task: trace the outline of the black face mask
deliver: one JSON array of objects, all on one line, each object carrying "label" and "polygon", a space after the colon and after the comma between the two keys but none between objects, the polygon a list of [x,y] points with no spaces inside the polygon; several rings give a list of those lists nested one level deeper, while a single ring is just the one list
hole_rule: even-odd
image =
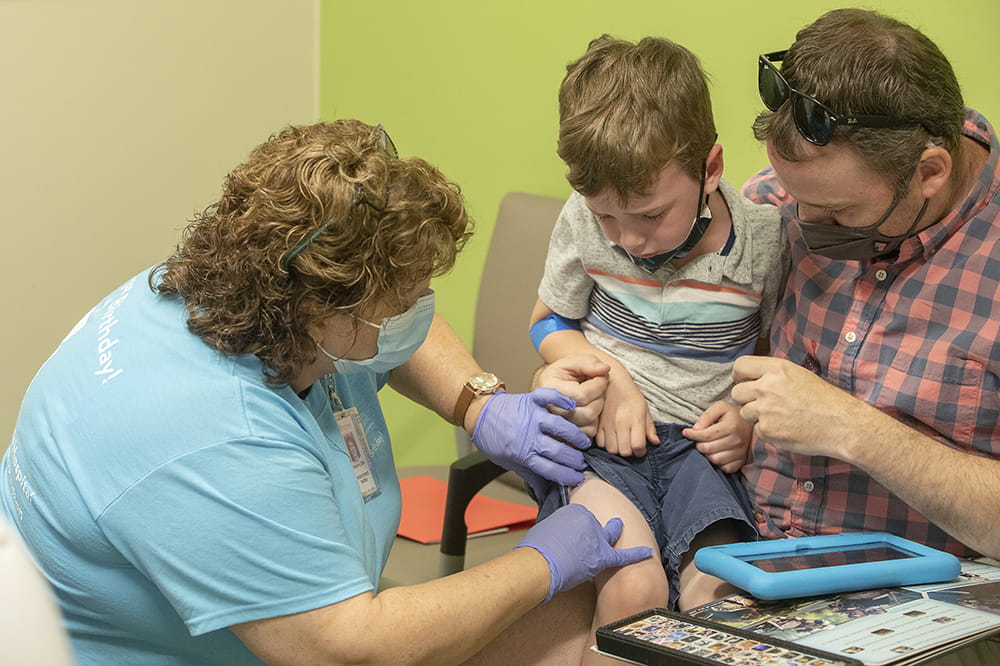
[{"label": "black face mask", "polygon": [[672,249],[654,256],[645,258],[633,256],[619,246],[614,246],[635,264],[650,274],[654,273],[661,268],[668,262],[676,258],[683,258],[695,247],[702,238],[707,230],[712,219],[711,211],[708,206],[708,196],[704,194],[705,170],[705,165],[703,165],[702,175],[700,179],[698,201],[700,205],[704,195],[704,203],[700,214],[693,222],[687,238],[679,245]]},{"label": "black face mask", "polygon": [[[899,236],[885,236],[878,229],[894,211],[902,199],[902,195],[897,195],[883,215],[875,223],[861,227],[846,227],[834,224],[807,223],[797,220],[810,253],[816,254],[838,260],[849,260],[868,261],[877,257],[883,257],[895,253],[904,241],[914,235],[918,225],[925,213],[930,199],[925,199],[922,207],[906,232]],[[908,190],[919,166],[919,160],[913,166],[902,192]],[[941,143],[932,141],[925,147],[930,148]],[[796,216],[798,219],[798,210],[796,205]]]},{"label": "black face mask", "polygon": [[888,218],[899,203],[898,198],[880,219],[873,224],[862,227],[848,227],[832,224],[807,223],[800,221],[798,223],[810,253],[816,254],[839,260],[849,260],[868,261],[875,257],[889,255],[898,250],[902,242],[913,235],[929,204],[929,199],[925,199],[922,207],[907,231],[900,236],[886,236],[877,229]]}]

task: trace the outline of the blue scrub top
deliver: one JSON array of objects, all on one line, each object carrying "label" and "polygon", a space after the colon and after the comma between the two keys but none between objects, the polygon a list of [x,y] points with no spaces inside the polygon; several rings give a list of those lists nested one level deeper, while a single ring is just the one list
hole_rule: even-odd
[{"label": "blue scrub top", "polygon": [[[332,604],[375,588],[398,526],[401,501],[389,438],[376,393],[388,377],[369,373],[330,375],[313,386],[303,400],[290,387],[274,388],[264,382],[262,364],[253,356],[224,357],[188,330],[182,299],[157,295],[148,288],[148,270],[122,285],[82,318],[36,375],[24,399],[11,444],[0,468],[7,485],[0,501],[56,592],[80,664],[137,663],[183,664],[260,663],[226,627],[248,621],[305,611]],[[345,407],[357,407],[370,449],[371,468],[380,492],[364,499],[335,420],[328,388],[332,388]]]}]

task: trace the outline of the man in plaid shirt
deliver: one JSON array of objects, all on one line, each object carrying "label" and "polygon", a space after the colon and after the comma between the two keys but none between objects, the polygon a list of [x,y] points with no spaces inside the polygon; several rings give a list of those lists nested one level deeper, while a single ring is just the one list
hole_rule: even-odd
[{"label": "man in plaid shirt", "polygon": [[753,459],[744,469],[760,533],[769,538],[865,530],[886,531],[963,556],[986,555],[1000,559],[1000,379],[1000,146],[993,128],[982,115],[965,107],[953,69],[935,45],[914,28],[873,12],[852,9],[831,11],[800,32],[790,50],[760,56],[759,91],[767,108],[754,125],[755,136],[766,143],[771,165],[748,182],[744,191],[752,199],[777,205],[786,223],[794,262],[772,333],[772,358],[746,356],[735,362],[733,396],[756,431]]}]

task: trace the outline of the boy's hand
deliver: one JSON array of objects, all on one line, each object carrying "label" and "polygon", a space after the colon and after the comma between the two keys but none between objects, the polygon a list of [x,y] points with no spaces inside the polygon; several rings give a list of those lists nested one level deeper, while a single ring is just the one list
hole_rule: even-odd
[{"label": "boy's hand", "polygon": [[659,442],[647,402],[627,372],[613,370],[609,378],[604,408],[601,414],[595,439],[596,445],[611,453],[626,457],[634,455],[639,456],[645,455],[647,442],[655,444]]},{"label": "boy's hand", "polygon": [[562,416],[581,429],[591,439],[596,433],[600,414],[603,409],[604,397],[608,382],[607,377],[610,367],[595,356],[579,354],[565,357],[544,367],[537,372],[531,387],[548,387],[556,389],[577,404],[573,410],[562,410],[550,404],[549,409],[552,413]]},{"label": "boy's hand", "polygon": [[683,430],[682,434],[696,443],[698,450],[704,454],[708,460],[718,467],[725,473],[733,473],[739,471],[746,462],[752,433],[752,425],[740,416],[739,406],[725,401],[719,401],[708,407],[692,426]]}]

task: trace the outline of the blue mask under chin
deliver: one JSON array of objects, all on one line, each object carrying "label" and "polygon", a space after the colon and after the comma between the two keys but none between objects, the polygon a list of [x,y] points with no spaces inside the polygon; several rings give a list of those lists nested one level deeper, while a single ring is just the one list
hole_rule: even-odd
[{"label": "blue mask under chin", "polygon": [[[679,245],[672,249],[654,256],[645,258],[632,255],[616,244],[615,248],[627,257],[635,264],[650,274],[654,273],[671,260],[677,258],[683,258],[695,247],[702,238],[707,230],[712,219],[712,214],[708,204],[708,195],[705,195],[701,213],[693,222],[687,238]],[[704,192],[706,164],[703,164],[699,187],[698,201],[701,202]]]},{"label": "blue mask under chin", "polygon": [[635,264],[644,270],[652,274],[661,268],[668,262],[676,258],[683,258],[694,248],[704,235],[708,228],[712,218],[709,210],[706,205],[702,215],[695,220],[687,238],[682,244],[673,249],[651,257],[636,257],[626,252],[623,248],[616,246],[618,250],[626,256]]}]

